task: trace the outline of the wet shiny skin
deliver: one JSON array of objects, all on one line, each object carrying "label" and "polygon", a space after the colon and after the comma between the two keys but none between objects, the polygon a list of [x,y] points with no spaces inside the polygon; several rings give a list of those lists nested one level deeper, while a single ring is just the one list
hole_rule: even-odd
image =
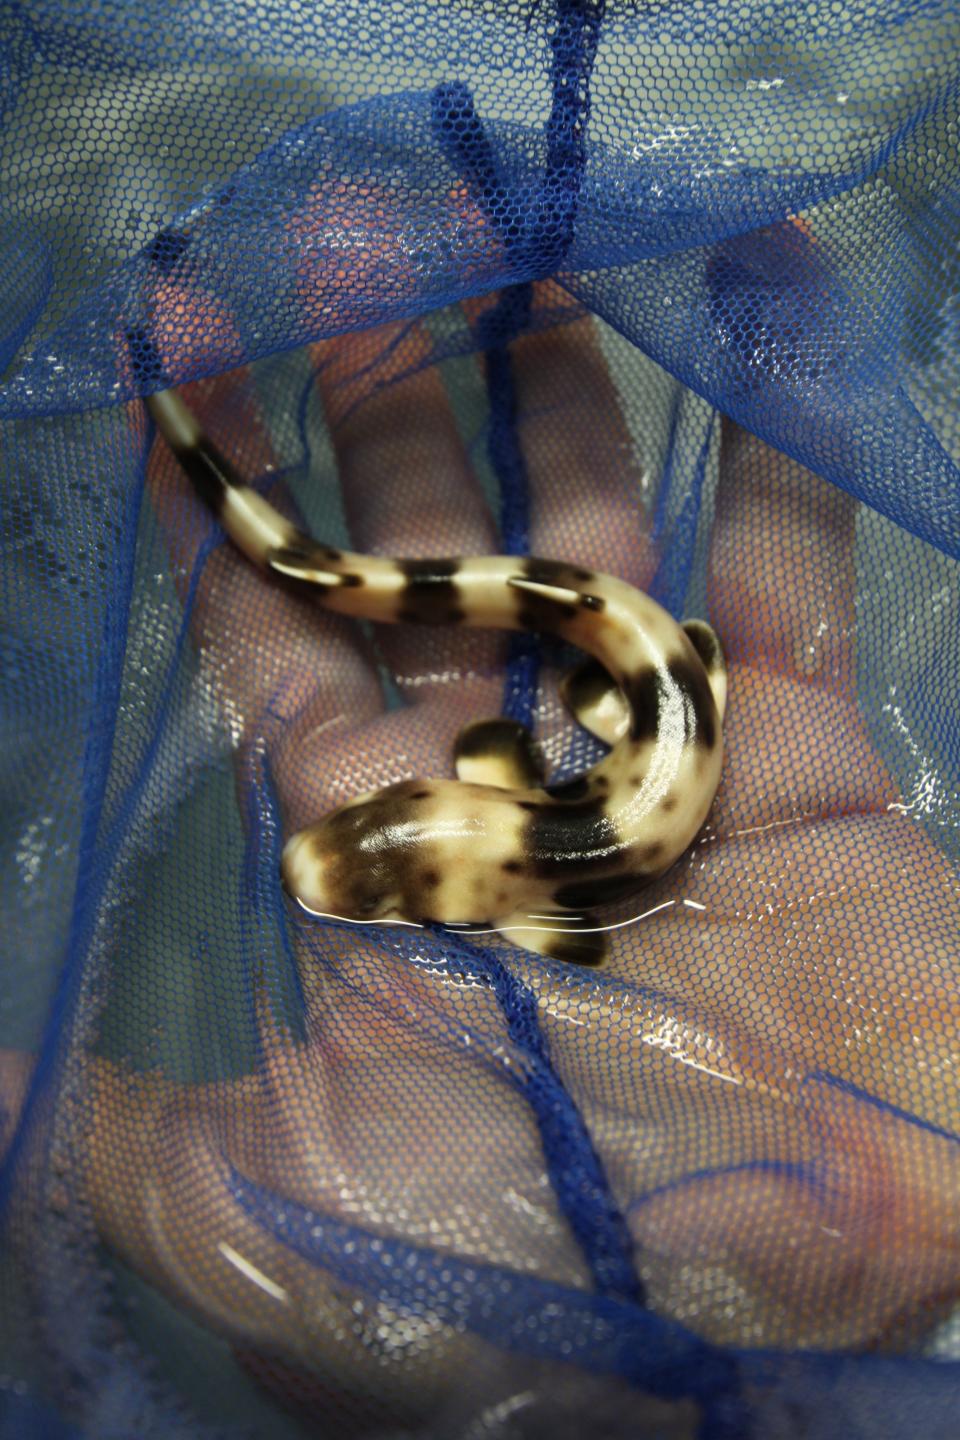
[{"label": "wet shiny skin", "polygon": [[149,401],[155,420],[195,485],[244,555],[268,572],[310,588],[324,608],[376,622],[545,630],[585,650],[600,664],[589,688],[572,686],[567,697],[579,719],[614,747],[584,778],[554,793],[542,785],[531,738],[510,722],[488,723],[458,757],[459,780],[411,780],[350,802],[291,837],[280,867],[285,888],[307,911],[349,920],[493,926],[527,946],[566,960],[594,963],[604,952],[591,907],[622,898],[664,872],[686,848],[703,822],[720,780],[726,672],[718,639],[702,621],[681,626],[651,598],[619,579],[555,560],[496,556],[392,560],[337,551],[306,536],[232,472],[174,391]]}]

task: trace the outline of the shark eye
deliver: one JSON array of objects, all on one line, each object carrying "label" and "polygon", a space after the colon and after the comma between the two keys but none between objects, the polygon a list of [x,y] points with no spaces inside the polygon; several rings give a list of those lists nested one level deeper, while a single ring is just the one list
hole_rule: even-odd
[{"label": "shark eye", "polygon": [[385,905],[387,897],[382,894],[371,897],[366,897],[357,903],[355,910],[355,918],[360,919],[375,918]]}]

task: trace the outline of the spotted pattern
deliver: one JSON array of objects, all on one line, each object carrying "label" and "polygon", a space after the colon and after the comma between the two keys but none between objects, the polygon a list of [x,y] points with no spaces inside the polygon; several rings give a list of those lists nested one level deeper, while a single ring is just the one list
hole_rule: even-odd
[{"label": "spotted pattern", "polygon": [[579,646],[594,658],[571,679],[564,696],[586,726],[614,745],[589,773],[543,788],[540,750],[523,727],[501,719],[467,726],[455,753],[460,780],[408,780],[345,804],[293,836],[283,850],[282,877],[285,889],[308,911],[359,921],[399,919],[469,928],[500,928],[510,940],[569,963],[594,964],[604,955],[603,927],[591,916],[591,908],[621,902],[668,868],[688,846],[705,818],[720,778],[726,678],[721,646],[709,626],[696,620],[681,627],[651,599],[619,579],[551,559],[504,557],[386,560],[352,554],[318,543],[287,521],[238,476],[205,436],[175,390],[148,400],[150,411],[191,481],[245,555],[263,568],[311,584],[321,604],[358,618],[389,623],[456,624],[545,630]]}]

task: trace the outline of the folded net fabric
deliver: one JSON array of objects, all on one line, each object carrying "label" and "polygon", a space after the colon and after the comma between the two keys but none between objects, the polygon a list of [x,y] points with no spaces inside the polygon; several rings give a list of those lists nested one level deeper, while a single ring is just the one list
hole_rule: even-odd
[{"label": "folded net fabric", "polygon": [[[593,0],[61,5],[34,0],[3,15],[1,396],[3,561],[0,1050],[0,1435],[109,1436],[953,1436],[958,1399],[957,819],[958,815],[957,18],[950,4],[649,4]],[[731,668],[724,779],[704,833],[638,906],[610,910],[611,958],[585,972],[484,937],[310,920],[282,898],[276,863],[285,836],[354,793],[414,774],[445,775],[463,721],[505,712],[536,727],[555,779],[578,773],[598,751],[561,707],[556,684],[569,657],[537,639],[351,625],[262,578],[228,544],[147,424],[130,336],[146,329],[214,439],[251,481],[321,538],[381,554],[539,553],[615,572],[719,631]]]}]

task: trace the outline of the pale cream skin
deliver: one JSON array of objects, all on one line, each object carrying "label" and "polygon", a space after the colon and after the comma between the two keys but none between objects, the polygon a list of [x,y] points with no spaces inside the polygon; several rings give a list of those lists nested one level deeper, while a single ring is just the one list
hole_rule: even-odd
[{"label": "pale cream skin", "polygon": [[309,912],[357,920],[391,920],[496,928],[527,947],[565,959],[592,963],[603,955],[591,907],[622,898],[664,872],[689,845],[706,817],[720,779],[726,672],[718,640],[702,621],[680,626],[657,602],[620,579],[552,561],[503,556],[401,562],[334,550],[310,539],[232,473],[178,395],[168,390],[150,398],[149,408],[177,457],[240,550],[265,571],[311,586],[324,608],[366,620],[550,631],[592,655],[603,667],[600,688],[568,695],[579,718],[614,748],[567,793],[551,793],[539,784],[528,738],[494,722],[458,760],[458,780],[409,781],[354,800],[291,837],[284,850],[281,877],[288,892]]}]

